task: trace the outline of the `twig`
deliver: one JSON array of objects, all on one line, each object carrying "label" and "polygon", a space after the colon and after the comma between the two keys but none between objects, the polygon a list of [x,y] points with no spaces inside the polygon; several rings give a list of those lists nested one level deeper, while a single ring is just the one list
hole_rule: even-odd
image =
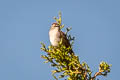
[{"label": "twig", "polygon": [[96,72],[92,78],[90,79],[93,80],[98,76],[103,74],[100,72]]}]

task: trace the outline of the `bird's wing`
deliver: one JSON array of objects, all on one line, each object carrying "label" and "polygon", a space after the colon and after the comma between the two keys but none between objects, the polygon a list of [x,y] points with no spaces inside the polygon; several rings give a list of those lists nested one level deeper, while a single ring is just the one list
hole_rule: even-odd
[{"label": "bird's wing", "polygon": [[[66,35],[61,31],[60,30],[60,34],[62,39],[62,44],[63,44],[67,47],[65,48],[71,47],[69,40],[68,40]],[[71,49],[69,53],[72,54],[74,54],[73,50]]]},{"label": "bird's wing", "polygon": [[66,47],[70,47],[70,43],[68,39],[67,40],[67,36],[63,33],[65,32],[60,31],[60,35],[63,41],[62,42]]}]

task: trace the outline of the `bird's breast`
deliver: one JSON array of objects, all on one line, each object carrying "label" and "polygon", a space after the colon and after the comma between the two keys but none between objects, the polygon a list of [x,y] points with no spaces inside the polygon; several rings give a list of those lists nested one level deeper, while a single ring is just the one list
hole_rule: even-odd
[{"label": "bird's breast", "polygon": [[54,29],[55,30],[50,30],[49,32],[49,36],[51,44],[54,46],[58,46],[58,45],[60,41],[60,32],[58,30]]}]

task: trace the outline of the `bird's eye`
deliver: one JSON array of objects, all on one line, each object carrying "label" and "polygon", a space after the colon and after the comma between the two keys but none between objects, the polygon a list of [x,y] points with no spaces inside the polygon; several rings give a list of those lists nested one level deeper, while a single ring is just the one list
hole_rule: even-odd
[{"label": "bird's eye", "polygon": [[57,27],[59,27],[59,25],[54,25]]}]

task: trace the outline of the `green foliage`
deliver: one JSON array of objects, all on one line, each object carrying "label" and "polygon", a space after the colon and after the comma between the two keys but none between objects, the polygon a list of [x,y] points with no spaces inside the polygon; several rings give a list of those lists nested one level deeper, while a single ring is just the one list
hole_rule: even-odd
[{"label": "green foliage", "polygon": [[[64,80],[95,80],[97,76],[101,75],[106,76],[108,72],[109,74],[110,70],[110,66],[112,65],[108,65],[106,62],[102,61],[99,66],[99,71],[94,74],[94,76],[92,76],[92,72],[89,67],[87,63],[83,62],[81,63],[78,56],[75,55],[75,53],[73,54],[68,53],[72,50],[72,47],[71,47],[67,47],[67,49],[64,45],[60,44],[62,43],[60,42],[58,47],[53,47],[52,45],[48,46],[48,47],[47,49],[44,43],[41,43],[42,47],[41,46],[41,50],[45,51],[48,54],[42,55],[41,56],[42,58],[46,60],[45,63],[49,63],[47,62],[51,63],[51,66],[56,68],[53,71],[52,69],[52,74],[55,79],[57,80],[61,78],[68,78]],[[73,46],[72,45],[74,41],[74,37],[71,37],[71,35],[68,35],[68,31],[69,32],[71,28],[66,28],[66,32],[65,33],[68,39],[71,43],[71,46]],[[59,17],[58,20],[55,16],[54,18],[56,21],[61,27],[61,30],[64,26],[65,25],[61,25],[62,21],[61,17],[61,13],[59,13]],[[58,72],[59,76],[54,75],[57,74]]]},{"label": "green foliage", "polygon": [[110,71],[110,67],[113,65],[108,65],[106,62],[102,61],[99,66],[99,73],[100,71],[102,75],[106,76],[108,72],[109,74]]},{"label": "green foliage", "polygon": [[58,16],[59,16],[58,20],[55,16],[54,18],[59,25],[60,25],[60,29],[62,29],[64,26],[64,24],[62,25],[61,26],[62,22],[61,12],[60,11]]}]

